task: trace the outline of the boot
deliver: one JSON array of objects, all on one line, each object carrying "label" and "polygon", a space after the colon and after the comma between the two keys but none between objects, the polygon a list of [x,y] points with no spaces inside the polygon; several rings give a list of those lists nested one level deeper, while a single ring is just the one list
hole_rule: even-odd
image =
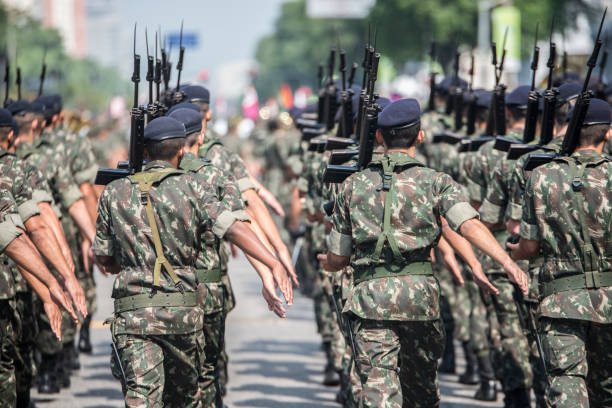
[{"label": "boot", "polygon": [[463,384],[475,385],[479,383],[479,377],[477,371],[477,359],[472,347],[468,341],[462,343],[462,345],[466,361],[466,369],[464,373],[459,376],[459,382]]},{"label": "boot", "polygon": [[526,388],[519,388],[507,392],[505,399],[505,406],[509,408],[531,408],[530,390]]},{"label": "boot", "polygon": [[447,333],[444,352],[442,357],[442,361],[438,367],[438,372],[445,374],[455,374],[456,370],[455,361],[455,355],[452,335]]},{"label": "boot", "polygon": [[17,401],[16,408],[36,408],[36,405],[31,400],[30,392],[29,390],[26,392],[18,392],[17,395]]},{"label": "boot", "polygon": [[331,348],[331,342],[324,342],[323,344],[327,362],[324,373],[323,385],[330,386],[336,386],[340,384],[340,377],[338,373],[334,368],[332,362],[333,360]]},{"label": "boot", "polygon": [[497,401],[497,392],[493,369],[489,354],[481,355],[477,357],[479,376],[480,374],[480,386],[474,396],[475,399],[485,401]]},{"label": "boot", "polygon": [[70,358],[70,362],[69,362],[71,370],[79,370],[81,367],[78,348],[76,346],[74,340],[67,345],[64,345],[69,347],[68,353]]},{"label": "boot", "polygon": [[38,393],[43,394],[50,394],[59,393],[60,389],[53,372],[55,363],[53,355],[42,355],[41,362],[39,366],[38,381]]},{"label": "boot", "polygon": [[58,354],[54,356],[54,373],[57,379],[58,384],[62,388],[68,388],[70,385],[70,376],[69,369],[66,364],[65,354],[63,348]]},{"label": "boot", "polygon": [[88,354],[92,353],[92,346],[90,340],[90,327],[91,317],[87,316],[84,320],[80,329],[78,347],[79,351]]}]

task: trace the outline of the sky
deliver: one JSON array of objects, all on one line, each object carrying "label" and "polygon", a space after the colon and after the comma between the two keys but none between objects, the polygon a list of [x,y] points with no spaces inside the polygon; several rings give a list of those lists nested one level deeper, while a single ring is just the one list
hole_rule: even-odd
[{"label": "sky", "polygon": [[[184,19],[184,33],[193,32],[199,36],[199,47],[186,49],[185,54],[182,80],[193,82],[197,77],[198,72],[204,68],[210,70],[211,76],[207,84],[214,94],[220,83],[227,84],[227,76],[222,73],[235,72],[230,65],[244,67],[249,60],[253,60],[258,40],[264,35],[273,33],[274,23],[280,12],[280,6],[285,0],[176,0],[172,1],[150,0],[120,1],[121,32],[122,62],[120,66],[123,73],[131,72],[132,34],[134,22],[138,22],[138,31],[137,46],[144,62],[146,54],[143,28],[147,25],[149,32],[149,45],[152,49],[154,42],[154,32],[161,24],[162,32],[179,31],[181,19]],[[173,67],[172,82],[176,81],[176,62],[178,54],[175,46],[172,53]],[[141,64],[141,79],[146,74],[146,64]],[[236,78],[237,82],[245,78]]]}]

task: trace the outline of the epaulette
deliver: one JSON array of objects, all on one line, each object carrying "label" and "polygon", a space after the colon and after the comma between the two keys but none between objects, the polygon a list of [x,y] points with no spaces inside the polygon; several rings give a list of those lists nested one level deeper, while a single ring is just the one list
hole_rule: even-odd
[{"label": "epaulette", "polygon": [[198,172],[202,168],[211,164],[210,160],[197,158],[198,159],[187,159],[183,158],[180,163],[180,169],[190,172]]}]

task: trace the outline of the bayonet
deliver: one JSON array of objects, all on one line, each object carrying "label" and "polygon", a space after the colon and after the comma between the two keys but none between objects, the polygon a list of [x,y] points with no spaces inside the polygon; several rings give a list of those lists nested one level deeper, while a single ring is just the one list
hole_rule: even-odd
[{"label": "bayonet", "polygon": [[177,68],[176,66],[178,72],[177,76],[177,80],[176,91],[179,91],[180,85],[181,74],[183,66],[183,61],[185,48],[182,46],[183,30],[183,21],[181,21],[181,25],[179,43],[179,56],[177,64]]},{"label": "bayonet", "polygon": [[43,86],[46,74],[46,71],[47,67],[45,61],[46,60],[47,46],[45,46],[43,51],[42,64],[41,70],[39,87],[38,96],[41,96],[43,92]]}]

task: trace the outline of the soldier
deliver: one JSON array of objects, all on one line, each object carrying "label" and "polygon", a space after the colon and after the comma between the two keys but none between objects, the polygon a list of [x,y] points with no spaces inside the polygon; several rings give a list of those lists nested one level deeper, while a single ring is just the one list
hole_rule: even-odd
[{"label": "soldier", "polygon": [[602,154],[604,144],[610,139],[611,108],[604,100],[591,99],[581,130],[577,147],[570,156],[562,156],[545,165],[534,169],[526,186],[519,245],[509,245],[516,259],[529,259],[538,256],[541,250],[545,260],[539,272],[540,295],[539,316],[549,380],[546,397],[550,407],[602,407],[612,405],[612,387],[610,383],[612,362],[610,343],[612,339],[612,275],[610,261],[612,254],[610,228],[612,216],[609,209],[612,198],[612,161]]},{"label": "soldier", "polygon": [[[162,117],[150,122],[145,129],[145,154],[148,160],[143,172],[111,183],[105,188],[100,201],[94,252],[104,271],[118,275],[114,286],[115,316],[111,321],[111,333],[118,353],[113,356],[112,366],[115,376],[122,378],[126,406],[202,406],[199,376],[204,359],[203,314],[196,295],[197,277],[194,266],[203,247],[202,235],[229,239],[272,270],[274,275],[262,276],[265,298],[270,308],[277,309],[281,300],[275,296],[274,276],[286,278],[286,272],[276,258],[270,254],[238,218],[223,192],[216,189],[213,182],[194,172],[186,172],[176,169],[184,153],[185,127],[172,118]],[[291,289],[286,282],[278,286]]]},{"label": "soldier", "polygon": [[[379,116],[376,140],[385,147],[385,157],[373,162],[363,171],[350,176],[344,183],[336,199],[328,254],[320,257],[326,270],[336,271],[351,263],[354,267],[354,286],[343,311],[351,317],[354,328],[358,370],[363,388],[362,406],[373,407],[417,406],[434,407],[440,403],[437,385],[437,360],[441,356],[444,340],[438,301],[439,287],[432,275],[430,252],[442,234],[452,243],[462,239],[450,229],[457,230],[471,242],[501,264],[510,277],[526,292],[527,280],[525,275],[501,248],[487,229],[477,220],[478,214],[463,198],[458,186],[448,175],[428,169],[413,158],[416,145],[423,142],[424,133],[420,128],[420,110],[417,100],[404,98],[388,106]],[[483,275],[474,276],[485,290],[497,292]]]}]

